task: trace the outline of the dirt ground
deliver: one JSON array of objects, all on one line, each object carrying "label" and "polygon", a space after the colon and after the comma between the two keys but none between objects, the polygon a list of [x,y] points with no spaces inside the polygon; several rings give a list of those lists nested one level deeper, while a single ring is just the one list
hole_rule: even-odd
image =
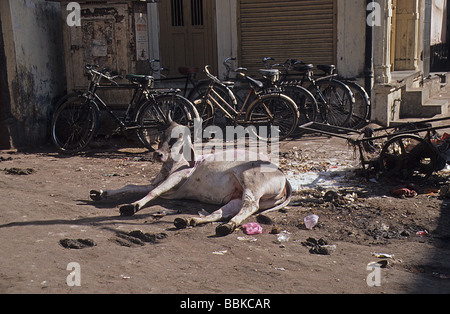
[{"label": "dirt ground", "polygon": [[[437,192],[425,194],[425,188],[439,188],[449,183],[449,170],[438,173],[420,187],[420,195],[410,198],[395,197],[389,191],[398,184],[376,177],[366,177],[360,170],[358,159],[345,140],[316,136],[307,136],[293,141],[283,142],[281,146],[281,167],[288,175],[296,191],[290,205],[281,211],[251,217],[248,222],[260,222],[264,233],[250,236],[239,230],[226,237],[215,237],[215,224],[180,230],[173,228],[174,218],[197,214],[202,209],[211,210],[216,207],[189,201],[159,201],[132,217],[120,217],[117,203],[93,203],[89,198],[90,189],[118,188],[128,184],[146,184],[159,170],[160,165],[152,161],[151,155],[139,148],[101,147],[77,156],[64,156],[47,147],[38,152],[0,151],[0,281],[0,293],[85,293],[234,294],[360,293],[369,294],[392,293],[450,293],[450,201],[439,196]],[[311,253],[307,244],[320,239],[332,246],[327,255]],[[68,286],[67,279],[73,269],[67,266],[74,261],[80,266],[80,286]],[[313,230],[306,229],[303,218],[311,214],[319,215],[319,222]],[[61,243],[79,245],[79,249],[65,248]],[[367,267],[370,262],[379,262],[383,268]],[[383,258],[375,257],[373,252],[393,255]],[[142,241],[142,233],[148,233],[148,242]],[[274,228],[281,234],[268,233]],[[76,239],[90,239],[81,243]]]}]

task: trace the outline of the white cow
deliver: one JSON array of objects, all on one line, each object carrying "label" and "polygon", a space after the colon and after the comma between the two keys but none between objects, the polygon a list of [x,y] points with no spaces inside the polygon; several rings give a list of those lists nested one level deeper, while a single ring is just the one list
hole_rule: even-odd
[{"label": "white cow", "polygon": [[[154,154],[155,159],[163,163],[160,173],[152,180],[150,185],[144,186],[129,185],[117,190],[92,190],[89,195],[94,201],[133,194],[146,194],[145,197],[131,204],[120,207],[121,216],[131,216],[143,208],[151,201],[159,197],[165,199],[188,199],[223,206],[206,217],[176,218],[174,224],[178,228],[225,220],[230,220],[216,227],[216,235],[223,236],[231,233],[247,218],[258,211],[276,210],[285,207],[290,201],[292,189],[284,174],[264,157],[240,150],[225,151],[220,153],[198,156],[195,152],[187,128],[170,121],[169,125],[162,135],[158,150]],[[237,157],[245,153],[247,162]]]}]

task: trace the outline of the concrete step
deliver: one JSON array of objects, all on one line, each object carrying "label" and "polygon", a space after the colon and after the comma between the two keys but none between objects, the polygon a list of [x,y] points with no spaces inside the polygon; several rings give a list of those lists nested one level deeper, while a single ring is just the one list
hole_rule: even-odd
[{"label": "concrete step", "polygon": [[422,90],[420,91],[412,91],[403,93],[402,97],[402,101],[400,109],[400,118],[428,118],[432,117],[436,115],[445,114],[448,110],[449,101],[446,99],[441,99],[429,98],[428,90]]},{"label": "concrete step", "polygon": [[439,97],[445,89],[446,84],[442,83],[448,81],[446,76],[440,75],[433,75],[432,77],[424,81],[423,86],[419,87],[414,87],[406,86],[402,92],[402,100],[399,115],[400,119],[415,118],[430,118],[439,115],[447,115],[449,111],[448,108],[450,99]]}]

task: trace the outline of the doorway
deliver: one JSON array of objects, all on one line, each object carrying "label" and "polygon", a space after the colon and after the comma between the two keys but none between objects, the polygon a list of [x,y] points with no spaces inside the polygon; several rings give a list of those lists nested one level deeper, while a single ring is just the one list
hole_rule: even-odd
[{"label": "doorway", "polygon": [[420,12],[419,0],[392,0],[392,14],[391,37],[391,70],[394,71],[419,70],[419,10]]},{"label": "doorway", "polygon": [[178,68],[184,66],[200,67],[200,71],[206,65],[210,65],[212,73],[217,73],[217,46],[216,23],[216,13],[215,0],[166,0],[159,3],[160,37],[160,57],[162,66],[169,69],[168,77],[174,77],[179,76]]}]

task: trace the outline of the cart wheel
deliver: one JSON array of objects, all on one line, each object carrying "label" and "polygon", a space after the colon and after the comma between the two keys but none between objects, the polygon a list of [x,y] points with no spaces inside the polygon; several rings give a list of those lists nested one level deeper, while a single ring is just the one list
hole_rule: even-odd
[{"label": "cart wheel", "polygon": [[411,134],[395,136],[386,142],[381,152],[380,159],[381,167],[385,175],[396,180],[404,182],[420,182],[426,180],[434,172],[436,161],[436,153],[431,144],[424,139],[416,135],[412,135]]}]

